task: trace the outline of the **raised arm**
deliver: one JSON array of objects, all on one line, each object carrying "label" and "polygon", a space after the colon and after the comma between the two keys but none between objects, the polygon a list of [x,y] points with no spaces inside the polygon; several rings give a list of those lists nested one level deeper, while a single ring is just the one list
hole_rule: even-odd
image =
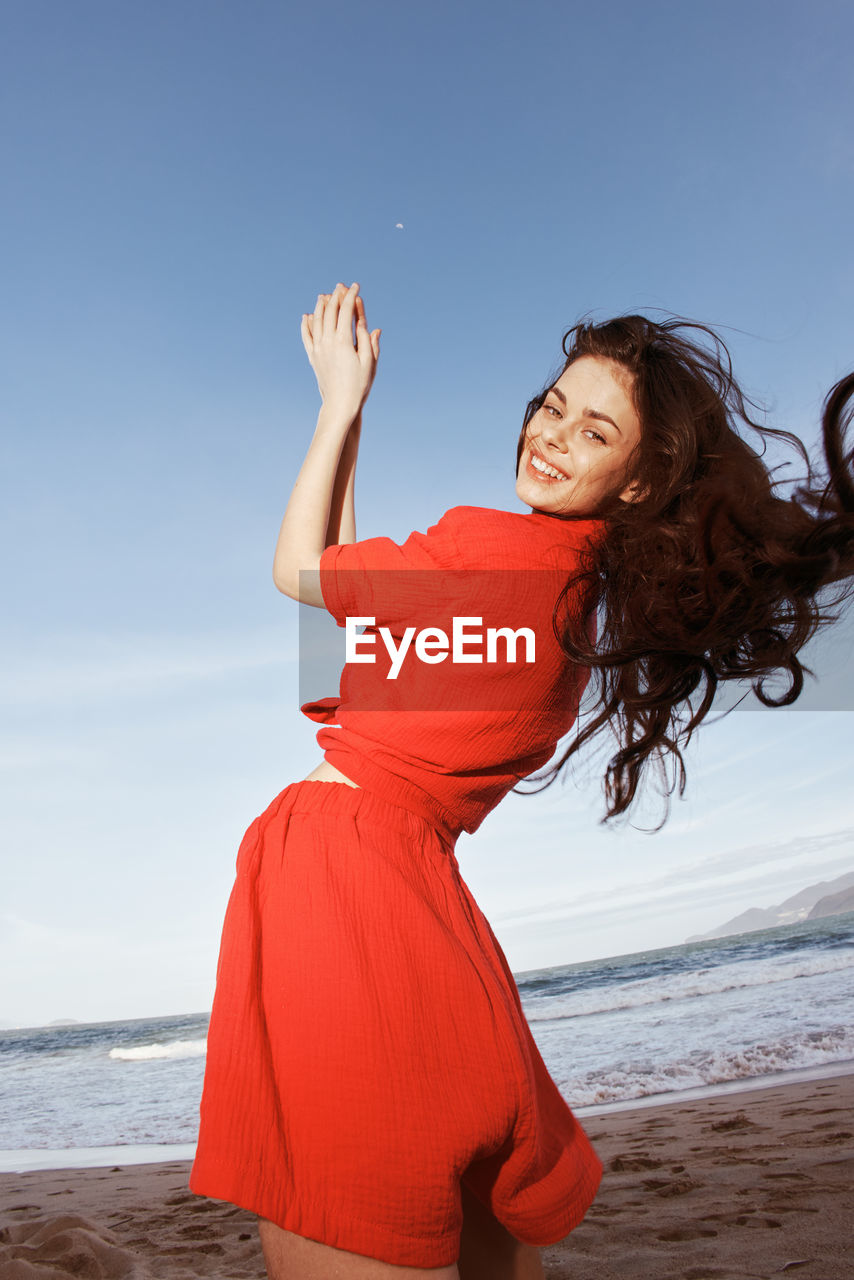
[{"label": "raised arm", "polygon": [[356,283],[347,291],[340,283],[331,295],[319,295],[314,314],[302,316],[302,340],[317,378],[322,404],[315,432],[285,511],[274,556],[273,573],[275,587],[293,599],[323,607],[319,584],[304,583],[300,589],[299,570],[316,570],[325,546],[356,538],[353,500],[354,478],[361,423],[361,409],[372,385],[379,353],[379,330],[368,333],[363,305]]},{"label": "raised arm", "polygon": [[340,454],[339,464],[332,495],[327,532],[326,545],[338,545],[356,541],[356,531],[354,501],[355,475],[361,432],[361,413],[353,423],[347,435]]}]

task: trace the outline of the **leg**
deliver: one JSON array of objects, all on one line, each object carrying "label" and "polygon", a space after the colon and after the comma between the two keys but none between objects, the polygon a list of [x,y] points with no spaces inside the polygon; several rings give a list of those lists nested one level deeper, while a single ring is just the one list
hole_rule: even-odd
[{"label": "leg", "polygon": [[460,1280],[543,1280],[544,1274],[538,1248],[518,1242],[463,1183],[462,1189],[463,1221],[459,1267]]},{"label": "leg", "polygon": [[269,1280],[370,1280],[448,1280],[460,1280],[457,1265],[428,1269],[392,1265],[361,1255],[333,1248],[286,1231],[266,1220],[259,1219],[259,1231]]}]

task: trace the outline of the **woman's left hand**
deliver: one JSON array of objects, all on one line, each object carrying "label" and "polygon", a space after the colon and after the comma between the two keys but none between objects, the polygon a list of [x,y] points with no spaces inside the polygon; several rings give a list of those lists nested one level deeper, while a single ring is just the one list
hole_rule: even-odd
[{"label": "woman's left hand", "polygon": [[[301,336],[311,365],[315,373],[324,408],[333,416],[356,420],[372,386],[378,361],[380,329],[368,332],[363,301],[359,295],[359,285],[355,283],[347,290],[339,283],[331,295],[319,294],[314,313],[302,315]],[[355,319],[355,341],[352,333]]]}]

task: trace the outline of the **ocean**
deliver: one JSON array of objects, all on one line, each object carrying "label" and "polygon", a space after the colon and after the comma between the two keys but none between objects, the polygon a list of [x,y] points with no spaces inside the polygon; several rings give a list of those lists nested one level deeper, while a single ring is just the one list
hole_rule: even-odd
[{"label": "ocean", "polygon": [[[525,1012],[548,1068],[569,1104],[581,1115],[648,1102],[667,1102],[694,1091],[781,1082],[808,1074],[854,1070],[854,913],[749,934],[518,974],[517,980]],[[208,1014],[0,1031],[0,1170],[189,1157],[196,1137]]]}]

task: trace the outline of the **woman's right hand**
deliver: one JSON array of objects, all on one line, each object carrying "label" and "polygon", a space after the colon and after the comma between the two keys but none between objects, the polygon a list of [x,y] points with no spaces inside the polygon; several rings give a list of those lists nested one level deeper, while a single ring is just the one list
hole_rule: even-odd
[{"label": "woman's right hand", "polygon": [[[353,421],[358,415],[368,395],[375,375],[379,353],[380,329],[368,333],[364,305],[359,293],[359,285],[355,283],[347,290],[339,283],[331,295],[320,294],[313,314],[304,314],[301,323],[301,336],[311,365],[315,373],[324,408],[328,413]],[[355,343],[352,335],[355,319]]]}]

